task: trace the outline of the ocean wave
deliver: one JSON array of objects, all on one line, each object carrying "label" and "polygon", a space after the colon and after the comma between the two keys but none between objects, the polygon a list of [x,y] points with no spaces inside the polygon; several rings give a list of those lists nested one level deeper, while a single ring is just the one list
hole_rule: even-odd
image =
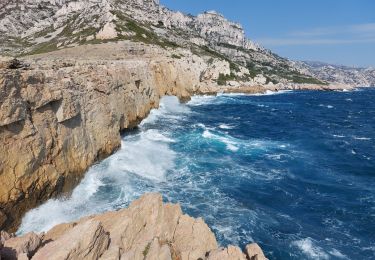
[{"label": "ocean wave", "polygon": [[372,138],[366,137],[361,137],[353,136],[353,139],[357,140],[361,140],[366,141],[372,140]]},{"label": "ocean wave", "polygon": [[320,107],[325,107],[329,109],[331,109],[335,107],[333,105],[329,105],[319,104]]},{"label": "ocean wave", "polygon": [[329,255],[320,247],[316,245],[315,245],[314,241],[310,238],[306,238],[304,239],[298,240],[293,242],[292,245],[293,245],[299,248],[308,258],[313,259],[329,259]]},{"label": "ocean wave", "polygon": [[182,116],[191,112],[190,108],[189,107],[185,105],[180,103],[180,102],[176,96],[164,96],[160,101],[159,108],[157,109],[153,109],[151,110],[149,115],[139,124],[141,128],[148,124],[150,124],[154,123],[161,118],[166,117],[173,118],[177,120]]},{"label": "ocean wave", "polygon": [[232,129],[235,127],[233,125],[225,124],[223,123],[219,125],[219,128],[221,129],[230,130],[228,129]]},{"label": "ocean wave", "polygon": [[192,96],[190,101],[186,103],[188,104],[186,105],[193,106],[197,106],[206,105],[214,102],[218,98],[215,96],[207,95],[198,95],[196,96]]},{"label": "ocean wave", "polygon": [[216,140],[221,142],[225,144],[227,149],[233,152],[237,152],[239,149],[239,148],[236,144],[238,143],[234,141],[227,137],[222,136],[211,133],[207,128],[203,133],[202,135],[204,138]]}]

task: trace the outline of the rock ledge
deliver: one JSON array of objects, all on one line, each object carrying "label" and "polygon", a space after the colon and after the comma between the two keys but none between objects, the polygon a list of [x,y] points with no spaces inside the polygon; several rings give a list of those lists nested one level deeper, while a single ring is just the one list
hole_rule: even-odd
[{"label": "rock ledge", "polygon": [[225,248],[219,248],[214,234],[201,218],[196,219],[182,213],[181,207],[177,204],[163,203],[161,194],[146,194],[134,202],[126,209],[83,218],[73,223],[60,224],[43,234],[29,233],[19,237],[13,237],[1,231],[0,254],[0,259],[32,259],[39,260],[50,259],[93,259],[110,260],[114,259],[177,260],[218,259],[222,260],[229,259],[242,260],[240,259],[262,260],[266,259],[258,244],[249,244],[244,252],[237,246],[229,246]]}]

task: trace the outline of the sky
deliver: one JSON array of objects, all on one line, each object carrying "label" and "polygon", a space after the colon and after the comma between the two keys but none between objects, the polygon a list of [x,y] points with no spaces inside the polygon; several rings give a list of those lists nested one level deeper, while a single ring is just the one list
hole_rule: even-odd
[{"label": "sky", "polygon": [[194,15],[209,10],[215,10],[225,15],[228,19],[242,24],[248,38],[284,57],[296,60],[320,61],[335,64],[364,67],[375,67],[375,0],[160,0],[161,4],[173,10],[177,10]]}]

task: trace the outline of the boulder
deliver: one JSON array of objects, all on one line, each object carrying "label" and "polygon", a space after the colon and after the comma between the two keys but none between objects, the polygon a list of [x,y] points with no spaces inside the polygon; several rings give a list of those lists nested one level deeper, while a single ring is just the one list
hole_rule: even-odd
[{"label": "boulder", "polygon": [[38,260],[42,260],[47,259],[51,260],[66,259],[98,259],[108,247],[109,243],[109,234],[104,229],[102,225],[99,221],[89,220],[75,226],[73,229],[66,232],[59,238],[54,241],[48,243],[43,247],[34,255],[33,259]]},{"label": "boulder", "polygon": [[[143,196],[131,204],[129,208],[93,216],[85,217],[75,222],[57,225],[45,234],[39,236],[34,233],[29,233],[21,237],[13,238],[5,232],[1,232],[1,243],[5,245],[0,252],[5,259],[19,259],[52,260],[66,259],[73,260],[90,260],[95,259],[106,260],[121,259],[126,260],[130,259],[135,260],[195,260],[199,259],[214,260],[247,260],[246,256],[239,247],[231,246],[224,248],[219,248],[214,234],[201,218],[196,219],[183,214],[179,205],[167,203],[163,203],[162,195],[150,193]],[[250,260],[266,260],[265,256],[257,244],[247,245],[246,252]]]},{"label": "boulder", "polygon": [[31,257],[36,251],[40,246],[42,242],[42,240],[40,236],[32,232],[20,237],[15,237],[5,240],[3,247],[1,250],[1,256],[5,258],[10,260],[28,257]]}]

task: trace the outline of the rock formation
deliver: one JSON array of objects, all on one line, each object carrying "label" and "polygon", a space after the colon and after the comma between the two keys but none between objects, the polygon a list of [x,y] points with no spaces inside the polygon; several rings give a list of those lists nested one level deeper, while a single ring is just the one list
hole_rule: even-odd
[{"label": "rock formation", "polygon": [[196,219],[182,213],[180,206],[176,204],[163,203],[161,195],[155,194],[146,194],[134,202],[126,209],[83,218],[73,223],[61,224],[42,234],[29,233],[19,237],[12,237],[4,235],[3,247],[0,251],[1,257],[5,259],[33,259],[37,260],[54,259],[99,259],[103,260],[126,259],[191,260],[202,259],[213,260],[217,259],[224,260],[243,260],[250,259],[265,260],[266,258],[257,244],[249,244],[243,253],[237,246],[229,246],[225,248],[218,248],[218,244],[214,235],[210,229],[201,218]]},{"label": "rock formation", "polygon": [[[186,100],[193,94],[214,94],[220,92],[244,92],[248,93],[265,92],[266,88],[253,83],[249,85],[244,82],[220,86],[216,83],[223,73],[230,73],[230,62],[210,56],[199,56],[182,48],[171,50],[167,50],[161,47],[126,41],[121,42],[80,46],[25,58],[21,61],[8,59],[3,59],[0,71],[0,134],[1,140],[0,155],[0,226],[13,230],[18,226],[20,219],[24,213],[47,199],[72,189],[79,181],[87,169],[95,162],[113,153],[121,145],[120,134],[124,129],[135,127],[149,112],[152,108],[158,107],[159,99],[165,95],[176,95],[182,100]],[[267,87],[274,90],[297,87],[293,85],[271,85]],[[320,87],[313,84],[312,88]]]},{"label": "rock formation", "polygon": [[[194,16],[172,11],[162,6],[155,0],[49,0],[7,0],[1,5],[0,13],[0,54],[14,56],[41,53],[85,44],[124,40],[140,41],[149,44],[173,47],[179,46],[201,54],[207,53],[231,61],[231,72],[235,77],[250,81],[260,74],[264,76],[267,83],[306,83],[321,84],[325,82],[330,83],[340,83],[358,86],[371,85],[375,84],[374,70],[342,69],[335,67],[330,69],[320,66],[318,69],[303,62],[294,62],[279,56],[263,48],[247,38],[241,25],[227,20],[224,16],[214,11],[210,11]],[[242,70],[241,76],[237,73]]]}]

